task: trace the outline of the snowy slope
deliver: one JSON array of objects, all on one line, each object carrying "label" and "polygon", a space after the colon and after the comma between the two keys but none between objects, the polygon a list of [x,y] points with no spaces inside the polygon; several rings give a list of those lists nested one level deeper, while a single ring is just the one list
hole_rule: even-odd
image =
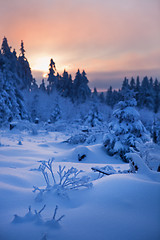
[{"label": "snowy slope", "polygon": [[[78,239],[91,240],[121,239],[142,240],[160,240],[160,183],[143,174],[116,174],[97,179],[98,173],[91,172],[91,167],[100,166],[111,165],[117,170],[128,169],[128,165],[115,158],[107,156],[100,144],[75,146],[62,142],[69,137],[59,132],[41,132],[37,135],[33,136],[27,132],[15,132],[1,131],[0,165],[0,239],[5,240],[17,240],[22,239],[27,240],[54,239],[59,240],[63,239],[72,240]],[[41,187],[45,185],[42,174],[39,172],[30,170],[39,166],[38,160],[47,160],[53,157],[55,158],[54,166],[55,172],[59,165],[66,166],[67,169],[73,166],[80,170],[84,170],[84,174],[90,176],[94,186],[90,189],[82,189],[68,192],[68,196],[64,197],[53,194],[46,194],[42,202],[35,202],[36,193],[32,193],[33,185]],[[42,224],[31,222],[11,223],[15,214],[23,217],[28,211],[28,207],[31,205],[33,212],[36,208],[37,212],[42,208],[45,203],[46,207],[41,214],[44,221],[51,219],[56,205],[59,206],[57,217],[65,215],[58,226],[49,227]],[[80,163],[77,157],[79,153],[85,153],[86,157]],[[18,145],[20,140],[23,145]]]}]

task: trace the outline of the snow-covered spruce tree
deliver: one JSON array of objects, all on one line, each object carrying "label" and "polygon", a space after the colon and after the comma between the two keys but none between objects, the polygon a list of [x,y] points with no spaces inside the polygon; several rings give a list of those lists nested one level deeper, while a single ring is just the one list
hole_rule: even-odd
[{"label": "snow-covered spruce tree", "polygon": [[4,123],[11,117],[11,112],[9,107],[11,105],[7,103],[9,103],[8,98],[9,97],[5,89],[4,88],[4,77],[1,70],[0,71],[0,125]]},{"label": "snow-covered spruce tree", "polygon": [[159,144],[160,144],[160,118],[156,117],[155,116],[153,123],[151,131],[151,135],[154,143]]},{"label": "snow-covered spruce tree", "polygon": [[119,91],[114,90],[113,92],[111,85],[110,87],[107,91],[106,96],[106,104],[112,108],[113,108],[115,104],[117,104],[120,100],[121,96],[120,91]]},{"label": "snow-covered spruce tree", "polygon": [[102,123],[102,117],[98,110],[97,106],[95,105],[93,105],[87,116],[85,118],[85,122],[83,122],[87,125],[91,125],[89,126],[94,127],[101,125]]},{"label": "snow-covered spruce tree", "polygon": [[0,123],[3,124],[7,123],[9,121],[28,118],[26,110],[24,104],[24,100],[22,95],[19,90],[20,82],[20,80],[17,73],[17,59],[15,49],[12,53],[11,48],[12,47],[9,47],[7,39],[4,37],[2,44],[2,51],[0,51]]},{"label": "snow-covered spruce tree", "polygon": [[18,63],[16,54],[15,50],[11,51],[11,47],[9,46],[8,41],[6,37],[4,37],[2,43],[0,58],[0,68],[4,75],[5,72],[5,74],[9,72],[11,75],[12,73],[12,81],[16,86],[20,84],[20,78],[18,77],[17,70]]},{"label": "snow-covered spruce tree", "polygon": [[101,103],[104,103],[105,101],[104,92],[101,92],[99,96],[99,99]]},{"label": "snow-covered spruce tree", "polygon": [[54,123],[60,119],[61,117],[61,113],[60,108],[58,104],[57,103],[50,117],[50,121],[53,123]]},{"label": "snow-covered spruce tree", "polygon": [[31,106],[29,111],[30,113],[31,119],[34,123],[38,117],[39,118],[38,110],[39,104],[39,100],[40,96],[38,92],[34,91],[32,91],[30,96],[31,102]]},{"label": "snow-covered spruce tree", "polygon": [[42,92],[46,92],[46,89],[44,79],[42,79],[42,83],[40,84],[39,88]]},{"label": "snow-covered spruce tree", "polygon": [[96,88],[95,86],[91,96],[93,100],[93,101],[97,102],[98,100],[98,93]]},{"label": "snow-covered spruce tree", "polygon": [[14,85],[12,80],[12,76],[10,72],[6,73],[8,74],[3,74],[1,70],[0,71],[0,124],[4,124],[7,122],[11,122],[12,120],[16,120],[28,118],[26,110],[23,102],[24,102],[23,98],[21,94],[18,89],[16,89]]},{"label": "snow-covered spruce tree", "polygon": [[30,89],[31,87],[32,82],[33,84],[33,79],[30,66],[28,61],[26,57],[25,56],[24,44],[22,40],[21,42],[20,55],[19,54],[18,61],[17,71],[18,77],[19,77],[21,81],[20,82],[20,86],[18,86],[22,89]]},{"label": "snow-covered spruce tree", "polygon": [[114,104],[113,97],[112,86],[109,86],[111,87],[107,90],[106,97],[106,103],[107,105],[112,107],[113,109]]},{"label": "snow-covered spruce tree", "polygon": [[150,110],[154,110],[154,93],[152,79],[150,82],[149,80],[147,76],[143,78],[140,89],[139,94],[139,99],[138,103],[140,107],[146,107],[150,109]]},{"label": "snow-covered spruce tree", "polygon": [[104,136],[104,139],[103,144],[107,151],[108,155],[113,155],[117,154],[121,157],[123,161],[128,161],[125,155],[126,153],[131,152],[134,148],[136,151],[136,142],[143,143],[150,140],[150,137],[144,126],[140,120],[140,116],[135,107],[136,107],[136,100],[135,100],[133,91],[127,87],[122,90],[122,98],[123,100],[118,103],[114,111],[113,112],[113,118],[111,122],[109,124],[109,133]]},{"label": "snow-covered spruce tree", "polygon": [[56,88],[56,84],[57,78],[55,75],[56,70],[55,61],[54,63],[53,59],[50,60],[49,68],[49,72],[47,81],[49,82],[49,86],[48,84],[47,89],[48,94],[50,94],[52,92],[53,88]]},{"label": "snow-covered spruce tree", "polygon": [[73,88],[72,85],[72,76],[69,74],[68,73],[65,69],[60,80],[60,86],[59,91],[61,95],[61,96],[66,97],[72,97]]},{"label": "snow-covered spruce tree", "polygon": [[79,68],[78,70],[75,77],[73,84],[73,97],[74,101],[79,102],[77,103],[82,103],[86,101],[86,100],[90,98],[91,92],[90,88],[88,86],[88,82],[89,82],[86,76],[86,74],[84,70],[83,71],[81,75]]},{"label": "snow-covered spruce tree", "polygon": [[154,94],[154,112],[157,113],[159,109],[160,105],[160,84],[156,78],[153,84]]}]

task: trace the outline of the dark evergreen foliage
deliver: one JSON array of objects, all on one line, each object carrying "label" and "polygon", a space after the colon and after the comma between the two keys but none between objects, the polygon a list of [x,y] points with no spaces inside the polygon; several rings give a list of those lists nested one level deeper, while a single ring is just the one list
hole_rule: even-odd
[{"label": "dark evergreen foliage", "polygon": [[47,82],[48,80],[50,87],[51,85],[51,90],[54,85],[55,87],[56,82],[55,78],[56,79],[55,73],[56,71],[55,63],[52,58],[50,61],[50,63],[49,72]]},{"label": "dark evergreen foliage", "polygon": [[140,81],[139,75],[136,80],[132,77],[130,81],[125,77],[123,82],[121,90],[118,91],[116,90],[113,91],[111,86],[109,89],[108,89],[106,97],[106,103],[107,105],[112,107],[119,102],[122,98],[122,92],[126,87],[134,91],[136,100],[137,102],[137,106],[140,108],[147,108],[155,112],[156,113],[158,112],[160,103],[160,84],[156,78],[155,81],[151,78],[149,80],[147,76],[144,77],[140,83]]},{"label": "dark evergreen foliage", "polygon": [[96,88],[95,86],[92,94],[92,99],[95,101],[99,100],[98,99],[98,93]]},{"label": "dark evergreen foliage", "polygon": [[83,71],[81,75],[79,68],[78,70],[75,77],[73,84],[73,100],[80,103],[85,102],[88,98],[89,100],[90,94],[91,96],[91,91],[89,87],[88,86],[88,82],[89,82],[86,76],[86,74],[84,70]]},{"label": "dark evergreen foliage", "polygon": [[46,92],[46,89],[44,79],[42,79],[42,83],[40,85],[39,89],[44,92]]}]

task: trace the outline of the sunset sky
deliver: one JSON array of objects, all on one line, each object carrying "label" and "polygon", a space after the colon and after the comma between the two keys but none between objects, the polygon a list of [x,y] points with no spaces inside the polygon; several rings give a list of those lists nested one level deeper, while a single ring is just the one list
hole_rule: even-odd
[{"label": "sunset sky", "polygon": [[64,68],[70,73],[74,75],[78,68],[81,70],[85,69],[89,78],[91,87],[95,86],[100,89],[106,89],[111,85],[116,88],[120,86],[124,76],[130,77],[139,75],[142,77],[146,75],[156,77],[160,80],[160,0],[0,0],[0,37],[1,43],[4,36],[6,36],[10,45],[18,51],[20,47],[21,40],[23,40],[26,51],[26,56],[30,63],[34,75],[37,79],[41,79],[48,70],[50,58],[53,58],[56,64],[58,72],[62,73]]}]

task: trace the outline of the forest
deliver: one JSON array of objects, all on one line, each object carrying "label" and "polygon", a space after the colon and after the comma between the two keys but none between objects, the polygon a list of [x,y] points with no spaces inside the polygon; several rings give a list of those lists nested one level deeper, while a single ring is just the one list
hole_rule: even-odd
[{"label": "forest", "polygon": [[[59,74],[56,68],[55,62],[51,58],[49,65],[48,76],[46,80],[42,79],[42,83],[38,86],[36,79],[33,77],[29,62],[25,55],[24,43],[21,40],[19,54],[16,53],[16,50],[9,46],[7,38],[4,36],[2,43],[0,54],[0,125],[2,126],[16,120],[27,120],[31,122],[42,121],[53,123],[60,118],[66,118],[67,117],[71,108],[72,110],[72,115],[75,119],[80,116],[75,115],[77,111],[75,108],[76,104],[81,112],[80,117],[84,120],[88,116],[84,116],[84,104],[86,108],[90,108],[94,111],[102,111],[98,108],[104,109],[102,106],[110,108],[112,110],[117,104],[119,102],[123,100],[125,94],[124,92],[129,90],[133,93],[132,97],[134,97],[136,101],[136,106],[139,111],[145,109],[152,113],[152,121],[145,123],[153,138],[156,143],[160,141],[160,133],[159,124],[160,120],[158,114],[160,103],[160,82],[156,79],[145,76],[142,80],[137,76],[136,80],[132,77],[131,79],[123,78],[121,89],[112,89],[112,86],[104,92],[99,92],[95,87],[92,91],[89,87],[89,82],[85,70],[81,71],[78,69],[73,80],[71,75],[65,69],[62,75]],[[64,105],[68,105],[68,114],[67,113]]]}]

